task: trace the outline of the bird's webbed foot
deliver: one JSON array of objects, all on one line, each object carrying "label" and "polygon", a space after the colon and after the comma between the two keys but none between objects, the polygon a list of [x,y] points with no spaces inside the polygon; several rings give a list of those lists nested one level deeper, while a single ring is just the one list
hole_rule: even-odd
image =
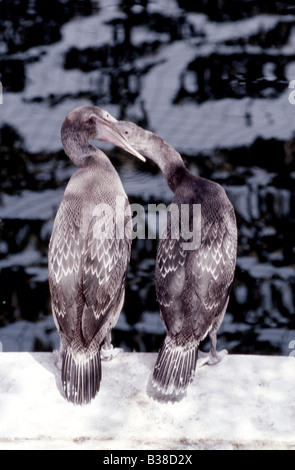
[{"label": "bird's webbed foot", "polygon": [[213,355],[210,350],[209,356],[208,365],[213,365],[218,363],[222,361],[224,357],[228,354],[228,351],[225,349],[224,349],[220,351],[215,351],[215,352]]},{"label": "bird's webbed foot", "polygon": [[220,351],[217,351],[216,347],[217,337],[216,332],[214,332],[210,334],[210,339],[211,343],[210,347],[210,351],[209,353],[205,353],[199,350],[198,353],[198,364],[197,362],[198,367],[200,367],[206,364],[210,365],[214,365],[222,361],[224,357],[228,354],[228,350],[224,349]]},{"label": "bird's webbed foot", "polygon": [[106,336],[104,340],[104,342],[101,348],[101,359],[105,361],[109,361],[113,359],[116,355],[115,353],[115,349],[113,347],[111,340],[111,332],[109,332]]},{"label": "bird's webbed foot", "polygon": [[102,360],[108,361],[112,359],[113,357],[113,347],[112,345],[109,347],[104,343],[101,348],[101,356]]}]

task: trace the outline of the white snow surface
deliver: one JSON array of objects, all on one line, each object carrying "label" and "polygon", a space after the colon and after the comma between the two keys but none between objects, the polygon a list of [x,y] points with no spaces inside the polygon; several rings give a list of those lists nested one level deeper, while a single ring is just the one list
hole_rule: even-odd
[{"label": "white snow surface", "polygon": [[73,449],[130,450],[150,449],[165,450],[222,449],[295,449],[295,362],[293,357],[240,356],[230,355],[217,365],[198,368],[194,382],[190,386],[185,397],[181,401],[164,403],[155,400],[147,390],[156,357],[154,353],[128,353],[116,350],[117,355],[111,360],[102,364],[103,374],[100,391],[92,404],[79,407],[66,402],[61,392],[60,373],[55,364],[53,353],[0,353],[0,449]]}]

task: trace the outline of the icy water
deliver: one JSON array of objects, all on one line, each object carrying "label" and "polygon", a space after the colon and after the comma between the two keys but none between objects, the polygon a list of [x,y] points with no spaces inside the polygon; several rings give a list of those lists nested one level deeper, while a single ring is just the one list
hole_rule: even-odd
[{"label": "icy water", "polygon": [[[218,182],[224,187],[236,210],[239,233],[238,259],[235,280],[227,314],[220,330],[219,345],[234,353],[277,354],[288,355],[294,349],[295,331],[295,132],[294,88],[290,82],[295,79],[295,8],[292,1],[275,2],[224,0],[199,1],[192,11],[192,3],[184,0],[98,1],[33,1],[12,2],[1,0],[0,5],[0,59],[3,102],[0,107],[1,151],[0,238],[0,340],[4,350],[51,350],[58,346],[58,336],[52,320],[47,275],[47,248],[54,218],[68,179],[75,170],[61,149],[60,126],[66,114],[75,107],[84,104],[94,104],[106,108],[117,118],[132,120],[160,135],[179,151],[192,172]],[[159,316],[153,280],[157,240],[134,240],[123,311],[113,335],[115,345],[127,350],[156,351],[163,340],[164,329]],[[130,202],[142,204],[159,203],[170,204],[172,196],[157,168],[150,163],[144,164],[109,146],[103,146],[121,177]]]}]

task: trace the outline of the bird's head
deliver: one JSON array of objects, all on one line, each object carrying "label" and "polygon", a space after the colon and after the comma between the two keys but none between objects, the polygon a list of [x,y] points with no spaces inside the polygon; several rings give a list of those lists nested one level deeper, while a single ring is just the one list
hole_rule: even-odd
[{"label": "bird's head", "polygon": [[184,175],[187,175],[187,170],[180,155],[172,146],[168,144],[159,136],[149,131],[143,129],[134,123],[122,121],[117,121],[114,125],[116,130],[128,143],[135,150],[155,163],[161,170],[171,190],[174,192],[182,180]]},{"label": "bird's head", "polygon": [[144,150],[145,144],[148,144],[148,137],[151,133],[144,130],[134,123],[125,121],[117,121],[114,125],[116,130],[132,147],[137,150],[142,149]]},{"label": "bird's head", "polygon": [[123,149],[140,159],[145,161],[144,157],[130,145],[128,141],[116,126],[117,120],[106,111],[96,106],[83,106],[75,109],[67,115],[62,125],[61,134],[62,141],[66,154],[74,160],[74,155],[78,148],[81,156],[89,154],[90,140],[98,140],[110,143]]}]

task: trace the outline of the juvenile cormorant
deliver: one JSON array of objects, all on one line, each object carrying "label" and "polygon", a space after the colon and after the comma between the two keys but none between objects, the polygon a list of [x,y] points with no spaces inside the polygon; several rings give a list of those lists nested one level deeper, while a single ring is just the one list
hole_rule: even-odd
[{"label": "juvenile cormorant", "polygon": [[142,159],[141,155],[131,147],[122,135],[114,127],[116,120],[105,111],[95,106],[82,106],[70,112],[62,124],[61,135],[62,143],[66,154],[79,168],[70,179],[56,216],[49,246],[49,279],[53,316],[60,335],[62,367],[61,373],[63,389],[67,400],[76,404],[82,404],[90,402],[99,390],[101,378],[101,365],[100,352],[103,341],[111,348],[111,330],[117,322],[124,300],[126,273],[130,256],[131,236],[125,228],[127,223],[131,218],[130,206],[120,179],[115,169],[105,154],[89,142],[94,139],[105,141],[117,145]]},{"label": "juvenile cormorant", "polygon": [[[132,147],[157,164],[161,170],[174,196],[167,219],[167,229],[160,239],[157,252],[155,275],[155,286],[160,309],[160,314],[167,331],[164,343],[159,352],[153,374],[153,384],[162,396],[175,396],[183,394],[195,373],[199,344],[209,334],[211,342],[210,353],[208,357],[209,363],[215,363],[222,359],[226,351],[218,353],[216,349],[216,341],[217,333],[226,311],[235,270],[237,245],[237,229],[234,209],[222,187],[215,182],[193,175],[186,167],[179,153],[158,136],[132,123],[120,121],[116,125],[116,129],[126,138]],[[194,211],[194,205],[200,205],[202,212]],[[187,223],[183,231],[182,221]]]}]

